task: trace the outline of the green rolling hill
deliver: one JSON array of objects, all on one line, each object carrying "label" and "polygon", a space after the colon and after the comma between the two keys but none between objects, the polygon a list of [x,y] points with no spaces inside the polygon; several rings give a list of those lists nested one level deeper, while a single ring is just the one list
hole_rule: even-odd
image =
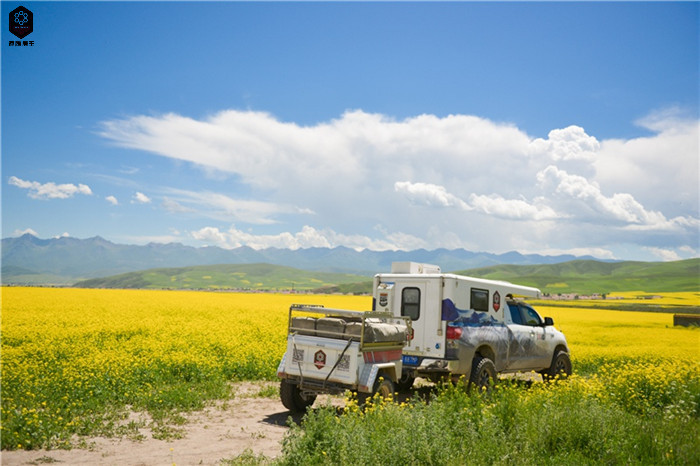
[{"label": "green rolling hill", "polygon": [[514,283],[536,287],[549,294],[568,293],[588,294],[595,293],[608,293],[614,291],[663,291],[667,292],[700,291],[700,258],[669,262],[633,262],[629,261],[612,263],[589,260],[577,260],[557,264],[512,266],[500,265],[460,271],[456,273],[483,278],[509,281]]},{"label": "green rolling hill", "polygon": [[[645,291],[649,292],[700,291],[700,258],[673,262],[622,262],[612,263],[589,260],[579,260],[556,264],[534,265],[499,265],[459,271],[454,273],[476,277],[509,281],[514,283],[536,287],[549,294],[568,293],[587,294],[620,291]],[[289,267],[266,264],[223,264],[191,267],[153,269],[82,281],[75,284],[76,287],[104,288],[194,289],[210,289],[299,290],[332,293],[371,293],[372,282],[370,278],[357,275],[306,271]]]},{"label": "green rolling hill", "polygon": [[305,291],[361,281],[365,277],[349,274],[314,272],[301,270],[289,267],[266,264],[223,264],[174,268],[159,268],[121,274],[103,278],[90,279],[78,282],[73,286],[88,288],[132,288],[155,289],[192,289],[215,290],[221,289],[232,290],[301,290]]}]

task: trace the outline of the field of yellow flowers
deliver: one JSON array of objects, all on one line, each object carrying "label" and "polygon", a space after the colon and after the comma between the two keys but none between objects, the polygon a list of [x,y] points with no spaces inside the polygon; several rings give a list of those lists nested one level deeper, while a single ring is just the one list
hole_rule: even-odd
[{"label": "field of yellow flowers", "polygon": [[[163,291],[32,288],[2,287],[2,421],[2,449],[69,448],[74,435],[128,435],[136,429],[126,421],[128,410],[149,412],[154,430],[166,436],[168,423],[177,422],[178,412],[202,408],[205,401],[230,397],[230,380],[275,380],[275,370],[284,350],[288,305],[299,302],[338,308],[365,310],[371,307],[370,297]],[[586,375],[585,382],[602,388],[601,379],[610,383],[611,390],[595,389],[645,412],[655,409],[683,412],[697,423],[700,398],[700,334],[697,329],[673,328],[671,314],[625,312],[564,307],[542,307],[541,314],[554,317],[556,326],[564,331],[570,343],[575,370]],[[685,389],[693,392],[681,398],[692,406],[678,408],[669,400]],[[700,299],[696,292],[682,298],[697,306]]]}]

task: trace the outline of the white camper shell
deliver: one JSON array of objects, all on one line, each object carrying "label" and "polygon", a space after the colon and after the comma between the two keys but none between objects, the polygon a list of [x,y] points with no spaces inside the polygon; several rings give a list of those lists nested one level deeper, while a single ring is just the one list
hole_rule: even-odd
[{"label": "white camper shell", "polygon": [[[403,376],[400,385],[409,386],[417,375],[435,380],[449,376],[456,378],[461,376],[482,378],[487,375],[495,379],[495,372],[541,371],[545,377],[556,370],[566,375],[572,371],[565,336],[553,326],[552,318],[542,319],[532,307],[515,299],[520,297],[540,298],[540,289],[504,282],[444,273],[435,265],[402,262],[392,264],[392,273],[381,273],[374,276],[373,310],[389,312],[398,317],[410,317],[413,333],[403,351]],[[475,368],[485,359],[489,360],[487,373],[480,376],[474,374]]]}]

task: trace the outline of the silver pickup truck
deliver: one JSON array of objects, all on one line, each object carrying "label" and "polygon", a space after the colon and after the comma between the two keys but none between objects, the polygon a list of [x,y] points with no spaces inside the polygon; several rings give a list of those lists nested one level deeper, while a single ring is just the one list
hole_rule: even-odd
[{"label": "silver pickup truck", "polygon": [[443,273],[438,266],[408,262],[393,263],[391,273],[381,273],[374,276],[373,310],[389,312],[397,317],[410,317],[413,330],[403,351],[402,376],[397,385],[399,389],[410,387],[417,376],[435,380],[463,378],[472,384],[484,389],[497,380],[497,373],[538,372],[546,379],[569,376],[572,369],[567,342],[563,333],[556,329],[551,318],[543,318],[528,304],[517,297],[540,298],[540,289],[500,281]]}]

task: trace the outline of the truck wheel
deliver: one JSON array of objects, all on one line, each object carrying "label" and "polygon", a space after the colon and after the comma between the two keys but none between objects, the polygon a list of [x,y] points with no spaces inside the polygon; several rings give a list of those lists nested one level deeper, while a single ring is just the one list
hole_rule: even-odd
[{"label": "truck wheel", "polygon": [[314,395],[308,395],[306,396],[302,394],[298,386],[283,379],[280,385],[280,396],[282,403],[289,411],[294,413],[303,412],[314,403],[316,396]]},{"label": "truck wheel", "polygon": [[564,351],[557,351],[553,357],[551,366],[547,369],[540,372],[544,381],[548,382],[553,380],[558,377],[564,379],[571,375],[572,371],[572,364],[568,353]]},{"label": "truck wheel", "polygon": [[361,406],[366,404],[367,400],[373,397],[375,394],[379,394],[380,397],[384,399],[388,399],[392,397],[395,391],[394,384],[389,375],[384,372],[380,371],[377,375],[372,393],[357,392],[358,404]]},{"label": "truck wheel", "polygon": [[494,363],[488,358],[476,356],[473,361],[469,384],[475,387],[480,392],[488,392],[495,385],[497,377],[496,369]]},{"label": "truck wheel", "polygon": [[410,372],[404,372],[401,377],[396,384],[396,388],[399,392],[403,392],[407,391],[412,387],[415,380],[415,376]]}]

